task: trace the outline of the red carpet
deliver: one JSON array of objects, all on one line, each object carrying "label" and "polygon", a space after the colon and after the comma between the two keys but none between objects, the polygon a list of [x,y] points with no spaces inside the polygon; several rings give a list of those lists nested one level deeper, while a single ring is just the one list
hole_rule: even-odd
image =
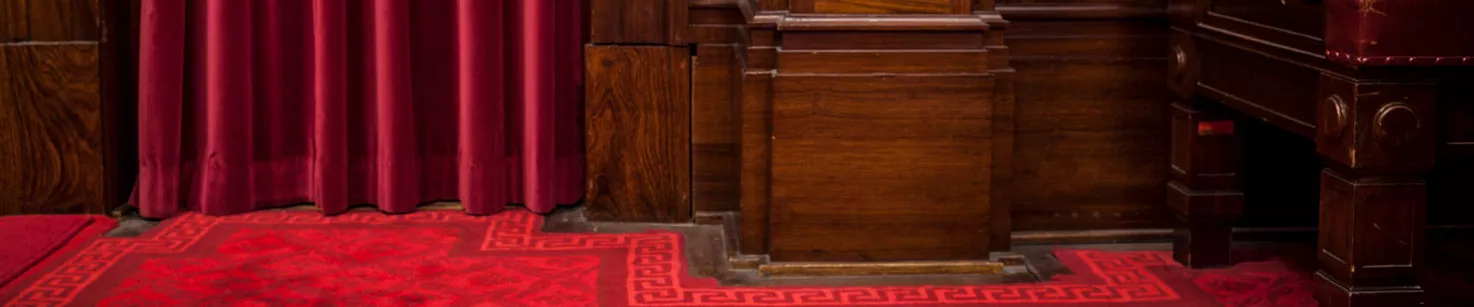
[{"label": "red carpet", "polygon": [[[456,212],[432,211],[396,216],[360,211],[327,218],[313,212],[272,211],[217,218],[191,214],[172,219],[140,238],[100,238],[75,251],[56,256],[40,274],[30,274],[0,293],[6,306],[612,306],[968,306],[999,304],[1023,306],[1222,306],[1214,297],[1231,299],[1233,306],[1305,306],[1299,298],[1309,298],[1308,275],[1269,270],[1248,275],[1190,271],[1172,263],[1165,252],[1057,251],[1057,256],[1076,273],[1044,283],[966,286],[737,288],[719,286],[714,280],[691,277],[684,266],[679,234],[667,232],[624,234],[550,234],[538,232],[541,217],[519,210],[480,218]],[[1264,290],[1275,283],[1289,285],[1288,290]],[[1265,297],[1272,298],[1244,299],[1239,296]]]},{"label": "red carpet", "polygon": [[24,216],[8,216],[0,217],[0,286],[5,285],[75,238],[82,240],[89,239],[109,230],[115,223],[105,217],[82,215],[28,215]]}]

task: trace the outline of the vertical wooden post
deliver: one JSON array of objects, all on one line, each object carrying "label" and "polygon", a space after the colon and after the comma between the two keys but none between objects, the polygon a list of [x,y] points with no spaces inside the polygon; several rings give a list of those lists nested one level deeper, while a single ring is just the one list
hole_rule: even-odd
[{"label": "vertical wooden post", "polygon": [[1323,74],[1319,84],[1320,101],[1317,110],[1317,152],[1331,163],[1321,175],[1318,257],[1321,268],[1317,273],[1317,299],[1325,306],[1418,306],[1423,304],[1423,290],[1417,282],[1417,271],[1422,265],[1426,194],[1425,179],[1434,164],[1436,86],[1430,84],[1351,80]]}]

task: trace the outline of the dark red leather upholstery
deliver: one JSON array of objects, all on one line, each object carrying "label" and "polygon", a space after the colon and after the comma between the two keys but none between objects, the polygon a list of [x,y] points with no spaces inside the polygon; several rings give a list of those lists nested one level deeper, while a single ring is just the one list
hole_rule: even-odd
[{"label": "dark red leather upholstery", "polygon": [[1474,0],[1324,0],[1327,15],[1325,37],[1327,57],[1337,62],[1354,66],[1425,66],[1474,65]]}]

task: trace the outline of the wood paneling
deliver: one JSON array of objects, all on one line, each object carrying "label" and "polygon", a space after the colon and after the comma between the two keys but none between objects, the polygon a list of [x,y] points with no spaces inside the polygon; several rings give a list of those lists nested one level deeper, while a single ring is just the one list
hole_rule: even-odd
[{"label": "wood paneling", "polygon": [[687,0],[594,0],[587,2],[590,15],[588,28],[589,42],[597,44],[653,44],[676,45],[683,43],[686,30],[688,11]]},{"label": "wood paneling", "polygon": [[28,5],[29,17],[30,40],[39,41],[98,41],[101,27],[100,9],[97,1],[118,1],[116,0],[30,0]]},{"label": "wood paneling", "polygon": [[[117,53],[126,50],[126,23],[131,1],[119,3],[90,0],[14,0],[0,2],[0,214],[105,213],[109,207],[123,203],[134,178],[131,162],[136,146],[131,139],[131,104],[117,96],[130,78],[122,78],[133,58],[119,58]],[[118,29],[110,32],[103,29],[108,26]],[[109,13],[116,16],[102,18]]]},{"label": "wood paneling", "polygon": [[970,0],[798,0],[793,3],[795,12],[802,13],[837,14],[935,14],[962,13],[970,11]]},{"label": "wood paneling", "polygon": [[0,46],[0,214],[83,213],[102,213],[104,209],[104,176],[101,111],[99,90],[98,47],[94,44],[30,44]]},{"label": "wood paneling", "polygon": [[980,33],[932,32],[917,31],[909,32],[852,33],[846,32],[797,32],[785,34],[784,50],[841,49],[866,50],[905,49],[924,44],[929,48],[934,50],[955,49],[980,49],[985,47],[984,34]]},{"label": "wood paneling", "polygon": [[1199,17],[1199,22],[1204,30],[1239,37],[1252,37],[1257,41],[1269,42],[1278,46],[1293,48],[1305,53],[1318,55],[1324,53],[1326,44],[1323,38],[1326,25],[1326,16],[1321,1],[1237,0],[1203,0],[1193,8],[1183,7],[1183,10],[1196,9],[1195,15]]},{"label": "wood paneling", "polygon": [[772,155],[771,254],[773,261],[873,261],[986,259],[988,247],[991,141],[991,81],[986,77],[838,77],[780,75],[774,82]]},{"label": "wood paneling", "polygon": [[1017,75],[1016,88],[1016,134],[1013,175],[1013,229],[1030,231],[1146,228],[1157,228],[1170,226],[1170,212],[1164,205],[1168,141],[1166,120],[1167,94],[1161,87],[1166,83],[1165,38],[1164,22],[1152,20],[1062,20],[1058,21],[1023,21],[1010,24],[1007,38]]},{"label": "wood paneling", "polygon": [[0,43],[26,40],[29,35],[28,5],[28,1],[24,0],[9,0],[5,1],[0,1]]},{"label": "wood paneling", "polygon": [[[98,0],[7,0],[0,3],[0,43],[20,41],[46,41],[50,42],[69,41],[99,41],[102,26],[101,9]],[[119,8],[126,8],[126,5],[118,4]]]},{"label": "wood paneling", "polygon": [[692,166],[692,205],[695,211],[738,211],[738,190],[739,152],[734,114],[737,110],[734,101],[733,87],[739,79],[732,47],[726,45],[698,46],[692,74],[691,162]]},{"label": "wood paneling", "polygon": [[586,109],[588,168],[587,216],[592,220],[638,222],[688,222],[691,217],[691,162],[689,155],[691,147],[690,58],[688,48],[656,46],[588,46],[585,50]]},{"label": "wood paneling", "polygon": [[877,51],[863,50],[821,51],[785,50],[778,53],[780,63],[786,73],[875,73],[879,72],[896,73],[985,73],[987,69],[988,54],[982,50],[967,50],[945,51],[935,50]]}]

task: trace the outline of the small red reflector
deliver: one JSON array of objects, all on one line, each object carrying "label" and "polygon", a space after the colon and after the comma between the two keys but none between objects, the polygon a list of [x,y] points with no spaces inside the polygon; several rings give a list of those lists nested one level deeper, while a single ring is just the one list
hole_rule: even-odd
[{"label": "small red reflector", "polygon": [[1234,134],[1234,121],[1230,120],[1222,120],[1218,121],[1203,121],[1198,123],[1197,134],[1201,136],[1216,135],[1230,135]]}]

